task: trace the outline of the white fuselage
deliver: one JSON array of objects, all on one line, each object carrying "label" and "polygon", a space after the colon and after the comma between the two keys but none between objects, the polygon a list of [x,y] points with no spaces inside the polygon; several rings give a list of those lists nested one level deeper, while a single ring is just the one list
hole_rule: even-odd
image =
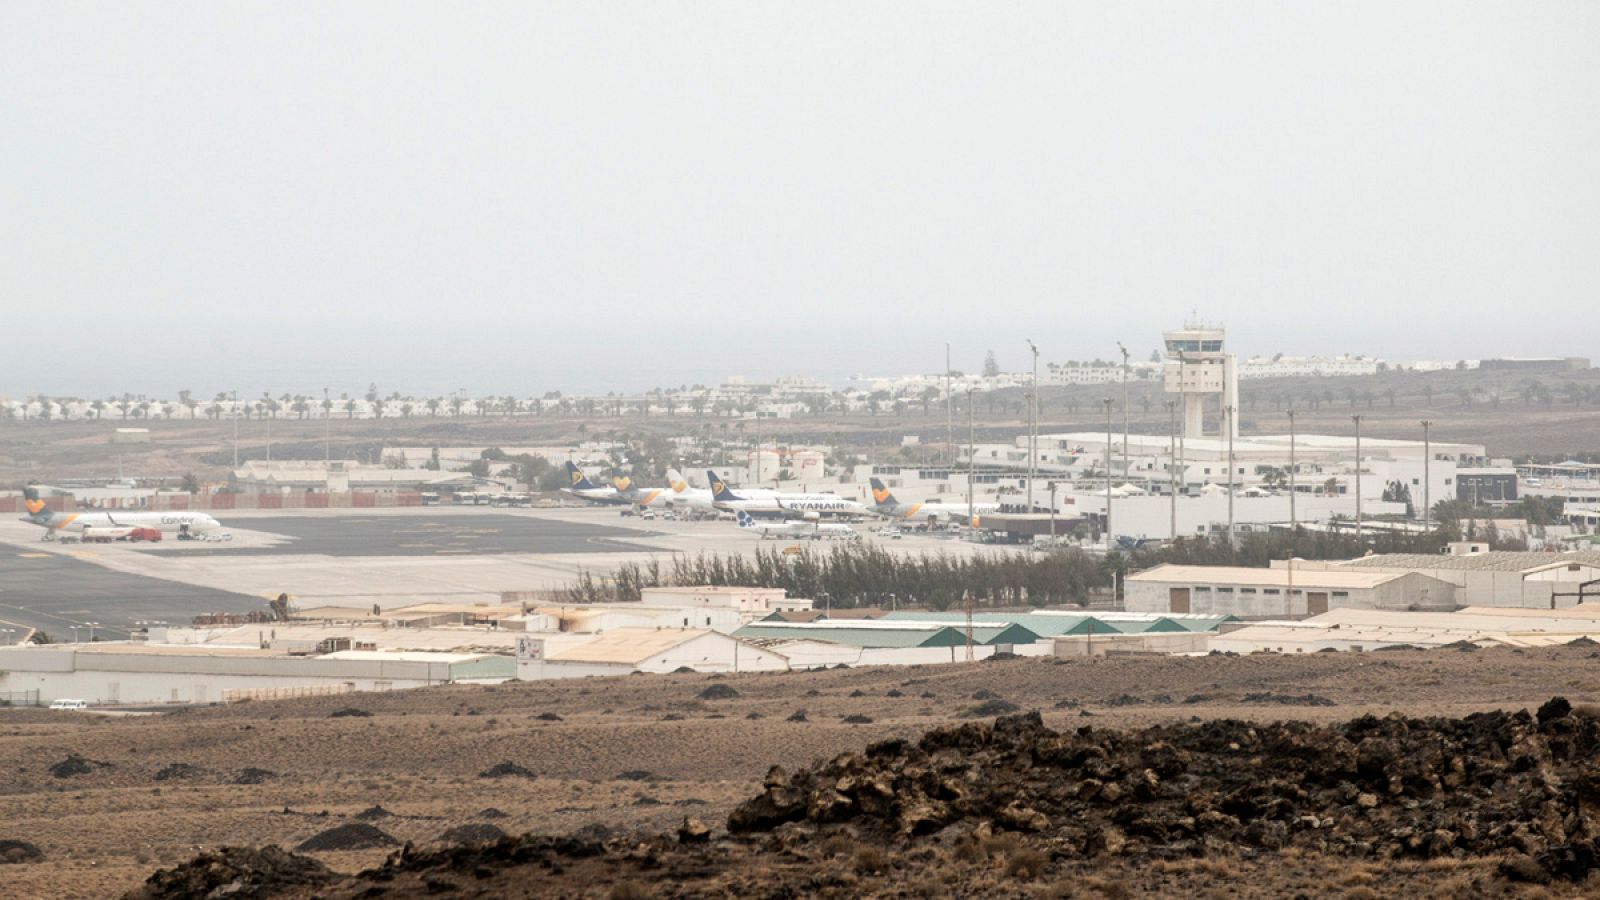
[{"label": "white fuselage", "polygon": [[824,524],[801,521],[787,521],[780,524],[759,524],[744,526],[746,530],[756,531],[764,539],[781,539],[786,538],[809,539],[850,539],[857,536],[855,531],[847,525],[837,524]]},{"label": "white fuselage", "polygon": [[105,530],[141,528],[156,529],[166,533],[187,532],[197,534],[220,528],[220,523],[210,515],[194,512],[85,512],[59,514],[49,522],[37,523],[53,531],[67,531],[81,533],[86,529]]},{"label": "white fuselage", "polygon": [[974,504],[970,509],[966,503],[935,502],[926,503],[903,503],[899,508],[887,513],[890,518],[915,522],[960,522],[995,511],[999,508],[997,504]]},{"label": "white fuselage", "polygon": [[750,496],[732,500],[717,501],[716,507],[724,510],[747,513],[753,516],[799,515],[824,517],[829,516],[850,516],[865,515],[868,511],[861,503],[831,494],[774,493],[766,496]]}]

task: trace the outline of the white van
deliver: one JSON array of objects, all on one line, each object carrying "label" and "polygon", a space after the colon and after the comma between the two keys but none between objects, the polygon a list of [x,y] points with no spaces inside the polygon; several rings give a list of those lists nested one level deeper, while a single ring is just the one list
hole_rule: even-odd
[{"label": "white van", "polygon": [[54,710],[87,710],[88,704],[85,700],[79,699],[58,699],[50,704],[49,709]]}]

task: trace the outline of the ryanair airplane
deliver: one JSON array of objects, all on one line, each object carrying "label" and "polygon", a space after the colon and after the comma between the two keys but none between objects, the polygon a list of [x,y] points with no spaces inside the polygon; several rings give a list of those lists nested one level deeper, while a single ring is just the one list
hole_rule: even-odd
[{"label": "ryanair airplane", "polygon": [[157,529],[163,532],[174,532],[183,539],[221,528],[217,520],[205,513],[176,511],[166,512],[97,512],[63,513],[51,511],[36,487],[24,487],[24,498],[27,514],[21,520],[46,529],[41,540],[54,540],[59,533],[66,532],[89,538],[100,536],[115,537],[123,535],[135,528]]},{"label": "ryanair airplane", "polygon": [[575,464],[569,460],[566,464],[569,480],[569,486],[561,491],[587,501],[604,504],[623,505],[634,502],[619,495],[619,491],[614,487],[601,487],[593,484]]},{"label": "ryanair airplane", "polygon": [[[925,522],[931,524],[942,522],[960,522],[969,519],[969,508],[966,503],[952,502],[935,502],[905,503],[898,501],[880,479],[872,477],[870,483],[875,504],[874,511],[879,515],[894,519]],[[980,514],[995,512],[999,507],[996,503],[973,504],[970,510],[971,526],[976,527]]]},{"label": "ryanair airplane", "polygon": [[862,516],[868,512],[862,504],[830,493],[795,493],[773,492],[735,494],[715,472],[707,470],[715,507],[720,510],[746,513],[754,517],[783,517],[797,515],[809,519],[831,516]]}]

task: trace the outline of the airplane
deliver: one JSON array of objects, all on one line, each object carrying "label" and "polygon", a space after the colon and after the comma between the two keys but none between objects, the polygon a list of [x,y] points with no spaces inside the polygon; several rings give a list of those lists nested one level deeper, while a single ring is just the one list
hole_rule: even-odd
[{"label": "airplane", "polygon": [[937,502],[905,503],[898,501],[880,479],[874,477],[869,480],[875,504],[874,512],[885,517],[909,521],[936,522],[956,522],[971,519],[970,524],[976,527],[976,521],[981,514],[995,512],[999,508],[997,504],[989,503],[974,504],[970,509],[966,503],[954,502]]},{"label": "airplane", "polygon": [[620,497],[616,487],[600,487],[590,482],[581,470],[570,459],[566,464],[570,486],[562,489],[562,492],[594,503],[618,505],[628,504],[633,501]]},{"label": "airplane", "polygon": [[62,532],[70,532],[84,538],[117,538],[129,535],[136,528],[156,529],[165,532],[175,532],[181,541],[222,527],[218,521],[208,514],[197,512],[100,512],[60,513],[49,510],[45,501],[35,486],[24,487],[24,498],[27,514],[21,520],[47,529],[41,539],[46,541],[53,540]]},{"label": "airplane", "polygon": [[624,475],[613,476],[612,483],[618,499],[638,507],[660,509],[670,507],[673,495],[668,488],[640,488],[633,486],[631,477]]},{"label": "airplane", "polygon": [[727,511],[744,512],[756,517],[781,517],[797,514],[808,520],[825,516],[852,516],[865,515],[867,511],[859,502],[828,493],[789,493],[770,491],[762,493],[751,491],[734,494],[714,471],[708,470],[707,475],[716,508]]},{"label": "airplane", "polygon": [[786,521],[781,524],[768,524],[758,523],[750,513],[740,510],[737,514],[738,528],[757,531],[761,539],[777,539],[788,538],[818,540],[831,539],[854,540],[860,537],[850,526],[842,524],[825,524],[815,520],[799,521],[794,520]]}]

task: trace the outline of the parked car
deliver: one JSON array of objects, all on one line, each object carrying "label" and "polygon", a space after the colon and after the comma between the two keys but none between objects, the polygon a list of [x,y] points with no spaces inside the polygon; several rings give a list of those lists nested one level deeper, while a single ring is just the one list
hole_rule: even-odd
[{"label": "parked car", "polygon": [[79,711],[88,709],[88,704],[85,700],[79,699],[59,699],[54,701],[50,704],[49,709],[54,710],[58,710]]}]

